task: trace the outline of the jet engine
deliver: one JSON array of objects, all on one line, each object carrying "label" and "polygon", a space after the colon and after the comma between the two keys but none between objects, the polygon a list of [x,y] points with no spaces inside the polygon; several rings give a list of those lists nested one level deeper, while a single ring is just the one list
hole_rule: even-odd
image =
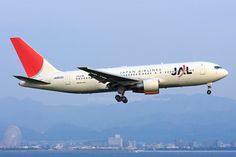
[{"label": "jet engine", "polygon": [[139,93],[150,94],[159,94],[159,80],[157,79],[145,79],[147,80],[143,80],[142,83],[137,84],[135,88],[134,87],[133,92]]}]

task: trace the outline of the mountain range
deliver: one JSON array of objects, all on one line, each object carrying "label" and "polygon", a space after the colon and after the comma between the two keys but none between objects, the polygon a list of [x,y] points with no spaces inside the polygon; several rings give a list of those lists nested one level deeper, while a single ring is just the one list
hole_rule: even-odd
[{"label": "mountain range", "polygon": [[236,118],[236,100],[222,97],[212,96],[198,94],[196,95],[161,95],[147,99],[125,104],[95,105],[91,104],[87,105],[77,105],[73,104],[63,105],[55,105],[45,104],[29,99],[20,100],[15,98],[0,98],[0,138],[3,138],[5,129],[10,125],[16,125],[21,129],[22,135],[24,140],[105,140],[109,137],[117,133],[122,135],[126,139],[133,139],[141,141],[148,141],[152,142],[160,141],[165,142],[179,139],[186,140],[192,140],[203,141],[220,139],[226,141],[231,141],[236,139],[236,124],[234,121]]}]

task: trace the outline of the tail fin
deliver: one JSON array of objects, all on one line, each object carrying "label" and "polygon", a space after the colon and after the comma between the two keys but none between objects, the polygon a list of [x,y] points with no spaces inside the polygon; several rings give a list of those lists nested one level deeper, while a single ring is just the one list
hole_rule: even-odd
[{"label": "tail fin", "polygon": [[16,51],[21,62],[28,77],[33,78],[31,77],[36,77],[40,76],[54,72],[58,72],[60,70],[58,70],[54,67],[44,58],[39,54],[19,37],[14,37],[16,38],[11,38],[11,41]]}]

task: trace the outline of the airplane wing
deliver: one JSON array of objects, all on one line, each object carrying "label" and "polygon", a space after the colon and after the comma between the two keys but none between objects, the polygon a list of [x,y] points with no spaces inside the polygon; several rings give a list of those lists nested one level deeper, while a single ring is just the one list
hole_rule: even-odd
[{"label": "airplane wing", "polygon": [[86,67],[77,67],[81,70],[85,71],[90,74],[88,75],[95,79],[103,83],[105,83],[109,82],[115,84],[123,85],[124,86],[137,84],[137,83],[141,81],[138,79],[125,77],[110,73],[101,71],[99,70],[90,69]]},{"label": "airplane wing", "polygon": [[22,76],[13,76],[16,78],[22,81],[23,81],[30,83],[37,84],[46,85],[51,83],[39,80],[26,77]]}]

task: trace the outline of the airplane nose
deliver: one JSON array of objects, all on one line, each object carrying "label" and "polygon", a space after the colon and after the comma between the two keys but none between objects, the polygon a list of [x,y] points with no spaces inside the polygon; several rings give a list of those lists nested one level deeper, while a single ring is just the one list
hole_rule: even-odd
[{"label": "airplane nose", "polygon": [[223,69],[222,70],[222,74],[223,76],[221,77],[225,77],[229,74],[227,70]]},{"label": "airplane nose", "polygon": [[224,75],[225,77],[229,74],[227,70],[224,69]]}]

